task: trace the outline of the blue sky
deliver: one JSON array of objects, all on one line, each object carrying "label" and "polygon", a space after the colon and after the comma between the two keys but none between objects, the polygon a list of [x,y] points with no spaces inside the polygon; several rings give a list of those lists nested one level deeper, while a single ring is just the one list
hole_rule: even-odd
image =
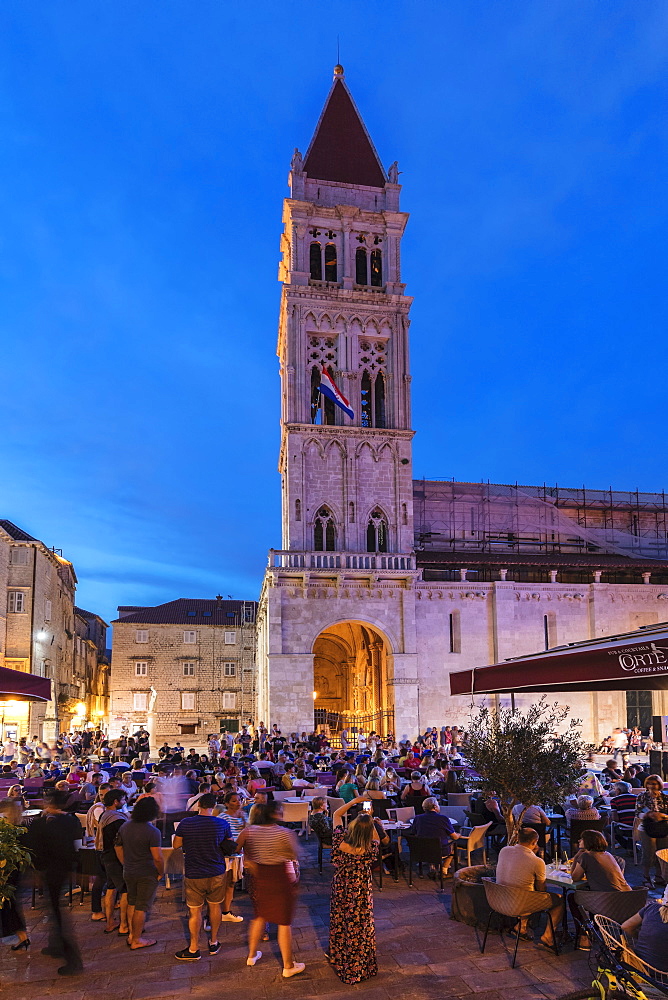
[{"label": "blue sky", "polygon": [[0,393],[0,512],[73,559],[80,579],[79,603],[112,618],[117,604],[157,603],[181,596],[257,597],[268,547],[280,547],[278,367],[275,352],[279,287],[276,280],[281,209],[292,148],[306,149],[330,85],[338,35],[349,85],[385,165],[398,158],[409,225],[403,248],[403,276],[415,300],[412,315],[414,474],[429,477],[659,490],[667,486],[665,432],[666,309],[665,305],[668,7],[652,2],[467,0],[439,2],[233,5],[222,0],[39,1],[5,0],[0,9],[0,317],[2,384]]}]

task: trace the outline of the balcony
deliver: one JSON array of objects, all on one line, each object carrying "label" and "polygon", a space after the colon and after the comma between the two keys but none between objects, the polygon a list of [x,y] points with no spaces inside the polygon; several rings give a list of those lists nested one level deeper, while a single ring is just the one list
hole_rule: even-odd
[{"label": "balcony", "polygon": [[351,553],[315,551],[309,552],[278,550],[270,550],[268,568],[295,569],[361,570],[366,571],[410,571],[415,569],[415,560],[412,555],[387,553]]}]

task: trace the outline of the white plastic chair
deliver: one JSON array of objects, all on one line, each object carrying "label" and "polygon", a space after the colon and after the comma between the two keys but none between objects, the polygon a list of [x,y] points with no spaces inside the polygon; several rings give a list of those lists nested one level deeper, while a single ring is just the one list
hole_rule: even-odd
[{"label": "white plastic chair", "polygon": [[288,790],[286,791],[273,791],[273,797],[275,801],[284,802],[286,798],[291,798],[296,797],[296,790]]},{"label": "white plastic chair", "polygon": [[404,807],[388,808],[387,811],[388,819],[392,822],[400,822],[404,823],[412,821],[415,815],[415,809],[412,807]]},{"label": "white plastic chair", "polygon": [[470,809],[471,794],[467,793],[449,793],[447,795],[447,806],[462,807],[465,809]]},{"label": "white plastic chair", "polygon": [[308,802],[301,803],[283,802],[283,823],[301,823],[302,828],[301,832],[308,836],[308,820],[310,807]]},{"label": "white plastic chair", "polygon": [[489,822],[488,824],[463,829],[461,837],[457,840],[453,841],[456,857],[460,851],[466,851],[466,866],[470,867],[472,863],[471,858],[475,851],[482,851],[482,864],[487,865],[486,844],[486,833],[493,823]]}]

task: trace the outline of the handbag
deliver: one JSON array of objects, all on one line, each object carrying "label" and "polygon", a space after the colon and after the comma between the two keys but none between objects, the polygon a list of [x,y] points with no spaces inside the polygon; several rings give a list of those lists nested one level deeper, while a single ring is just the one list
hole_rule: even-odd
[{"label": "handbag", "polygon": [[648,816],[644,816],[642,827],[645,834],[652,839],[668,838],[668,820],[663,819],[659,821]]}]

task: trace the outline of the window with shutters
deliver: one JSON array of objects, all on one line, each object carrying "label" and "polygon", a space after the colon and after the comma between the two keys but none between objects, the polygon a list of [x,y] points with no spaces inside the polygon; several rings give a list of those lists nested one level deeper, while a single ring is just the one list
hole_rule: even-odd
[{"label": "window with shutters", "polygon": [[10,550],[10,562],[14,565],[28,565],[28,549],[21,547],[15,547]]},{"label": "window with shutters", "polygon": [[135,643],[148,643],[149,639],[149,634],[148,630],[136,630],[135,635]]},{"label": "window with shutters", "polygon": [[195,644],[197,641],[197,632],[193,630],[194,631],[183,631],[183,644]]},{"label": "window with shutters", "polygon": [[52,615],[52,604],[51,600],[45,600],[44,617],[45,622],[50,622]]},{"label": "window with shutters", "polygon": [[20,591],[10,591],[8,594],[8,613],[24,613],[26,609],[25,594]]},{"label": "window with shutters", "polygon": [[195,693],[183,691],[181,694],[181,710],[188,711],[195,710]]},{"label": "window with shutters", "polygon": [[232,662],[225,662],[224,665],[224,676],[228,677],[232,677],[236,676],[236,663]]},{"label": "window with shutters", "polygon": [[189,677],[193,677],[195,674],[195,662],[183,662],[183,675]]},{"label": "window with shutters", "polygon": [[147,676],[148,664],[147,662],[137,661],[135,664],[135,676],[139,676],[143,677]]},{"label": "window with shutters", "polygon": [[225,631],[224,636],[224,644],[236,644],[236,632],[232,631]]},{"label": "window with shutters", "polygon": [[147,711],[148,703],[148,692],[133,692],[133,710],[136,712],[143,712]]},{"label": "window with shutters", "polygon": [[223,710],[236,710],[236,692],[223,692],[222,699],[222,704]]}]

